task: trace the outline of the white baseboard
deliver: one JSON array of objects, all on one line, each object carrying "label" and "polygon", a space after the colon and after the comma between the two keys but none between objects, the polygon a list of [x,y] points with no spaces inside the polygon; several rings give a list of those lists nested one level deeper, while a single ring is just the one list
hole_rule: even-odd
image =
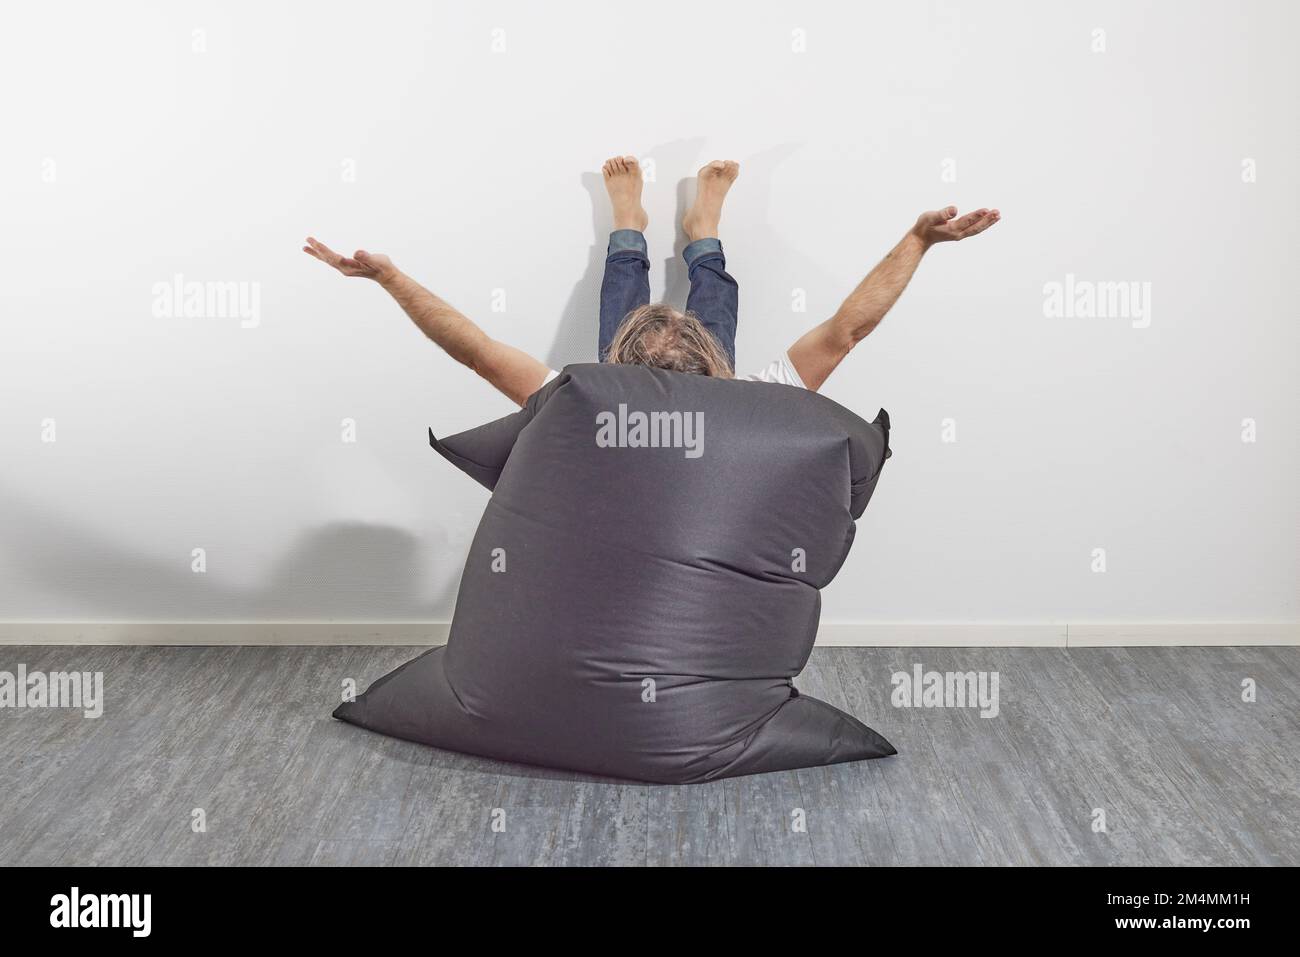
[{"label": "white baseboard", "polygon": [[884,647],[1066,647],[1067,633],[1065,623],[917,622],[883,623],[840,623],[822,622],[819,628],[817,642],[818,646]]},{"label": "white baseboard", "polygon": [[[817,645],[859,647],[1036,647],[1300,645],[1300,622],[1123,622],[1037,623],[953,622],[847,623],[825,622],[820,627]],[[0,645],[403,645],[427,647],[447,642],[448,622],[0,622]]]},{"label": "white baseboard", "polygon": [[1141,646],[1248,646],[1300,644],[1300,622],[1224,622],[1216,623],[1184,622],[1154,622],[1150,623],[1081,623],[1068,625],[1067,642],[1069,647]]}]

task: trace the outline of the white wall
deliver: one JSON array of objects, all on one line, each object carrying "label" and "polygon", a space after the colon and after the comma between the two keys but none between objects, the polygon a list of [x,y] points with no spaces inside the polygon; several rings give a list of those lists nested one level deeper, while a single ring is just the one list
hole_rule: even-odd
[{"label": "white wall", "polygon": [[[377,287],[337,276],[298,251],[303,236],[384,252],[496,334],[556,364],[592,358],[600,261],[608,223],[596,170],[607,155],[630,151],[654,162],[658,179],[647,188],[655,293],[683,298],[683,271],[671,264],[681,180],[715,156],[743,163],[722,227],[730,265],[743,290],[739,365],[757,367],[830,311],[924,208],[999,206],[1005,220],[986,236],[932,252],[896,310],[829,382],[827,394],[866,415],[891,410],[895,453],[840,577],[825,593],[825,620],[1293,620],[1297,618],[1297,263],[1296,4],[1170,3],[194,3],[22,5],[6,11],[0,58],[5,93],[0,266],[0,620],[445,619],[486,494],[427,448],[425,426],[447,434],[511,411],[509,404],[425,342]],[[153,287],[180,272],[189,280],[260,283],[260,322],[155,317]],[[1071,273],[1081,280],[1151,283],[1151,320],[1045,317],[1044,286]],[[356,419],[358,442],[340,442],[341,419]],[[192,548],[206,548],[207,574],[191,572]],[[808,313],[791,312],[792,289],[806,289]],[[941,442],[942,419],[956,419],[957,442]],[[1106,548],[1107,572],[1090,570],[1096,547]],[[491,312],[493,289],[505,289],[507,311]],[[1245,418],[1257,422],[1258,441],[1241,441]],[[1243,159],[1256,160],[1257,182],[1243,182]],[[793,30],[806,30],[806,53],[792,51]],[[940,179],[946,158],[956,160],[956,183]]]}]

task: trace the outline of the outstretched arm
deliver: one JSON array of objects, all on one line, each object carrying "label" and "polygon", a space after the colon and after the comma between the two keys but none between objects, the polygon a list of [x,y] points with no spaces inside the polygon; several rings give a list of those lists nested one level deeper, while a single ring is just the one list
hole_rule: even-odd
[{"label": "outstretched arm", "polygon": [[387,256],[358,250],[353,257],[343,257],[309,236],[303,251],[332,266],[344,275],[372,279],[384,288],[423,332],[454,359],[468,367],[521,406],[543,383],[549,372],[548,367],[520,350],[493,339],[452,306],[400,271]]},{"label": "outstretched arm", "polygon": [[980,209],[956,219],[956,207],[923,213],[913,228],[858,285],[833,316],[804,335],[791,346],[788,352],[791,363],[808,389],[816,391],[854,347],[877,326],[897,300],[907,285],[926,251],[935,243],[963,239],[984,231],[1001,219],[998,210]]}]

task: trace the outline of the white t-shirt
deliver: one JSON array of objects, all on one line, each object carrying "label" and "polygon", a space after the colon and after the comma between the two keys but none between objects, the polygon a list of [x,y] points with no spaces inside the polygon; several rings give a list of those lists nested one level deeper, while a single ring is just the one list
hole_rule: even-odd
[{"label": "white t-shirt", "polygon": [[782,353],[779,357],[758,373],[738,377],[748,380],[780,383],[799,388],[807,388],[789,358],[788,353]]},{"label": "white t-shirt", "polygon": [[[787,353],[783,353],[758,373],[744,375],[736,377],[745,380],[771,382],[783,384],[799,388],[806,388],[799,375],[790,361]],[[551,370],[542,384],[547,384],[559,374],[556,370]]]}]

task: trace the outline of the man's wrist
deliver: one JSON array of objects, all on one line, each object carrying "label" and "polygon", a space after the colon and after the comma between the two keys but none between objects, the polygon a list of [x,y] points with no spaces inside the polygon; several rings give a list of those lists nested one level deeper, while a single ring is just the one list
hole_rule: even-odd
[{"label": "man's wrist", "polygon": [[919,253],[923,254],[934,244],[928,240],[915,228],[908,232],[903,241],[905,244],[909,244],[915,247]]},{"label": "man's wrist", "polygon": [[379,275],[375,277],[375,281],[380,285],[387,290],[391,290],[402,277],[402,273],[394,266]]}]

